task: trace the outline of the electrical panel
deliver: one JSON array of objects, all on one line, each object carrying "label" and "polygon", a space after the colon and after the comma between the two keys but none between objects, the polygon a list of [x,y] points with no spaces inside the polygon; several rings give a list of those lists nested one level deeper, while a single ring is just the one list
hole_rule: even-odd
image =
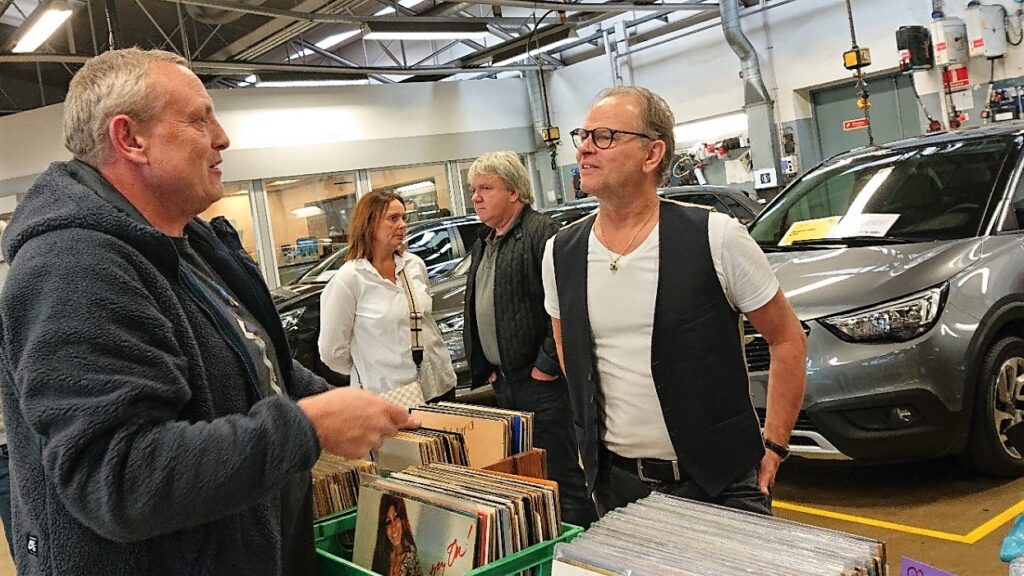
[{"label": "electrical panel", "polygon": [[783,156],[780,163],[783,175],[790,176],[798,174],[799,170],[799,163],[796,155],[789,155],[787,156]]},{"label": "electrical panel", "polygon": [[932,21],[930,26],[934,49],[936,65],[945,66],[968,63],[970,56],[968,48],[968,38],[966,24],[960,18],[950,17],[944,17]]},{"label": "electrical panel", "polygon": [[971,57],[983,56],[989,59],[1001,58],[1007,54],[1007,46],[1005,22],[1006,14],[1005,9],[999,5],[977,5],[968,8],[965,13],[969,42],[969,53]]},{"label": "electrical panel", "polygon": [[931,36],[926,26],[901,26],[896,33],[897,48],[899,52],[899,63],[901,71],[931,70],[934,65],[934,57]]}]

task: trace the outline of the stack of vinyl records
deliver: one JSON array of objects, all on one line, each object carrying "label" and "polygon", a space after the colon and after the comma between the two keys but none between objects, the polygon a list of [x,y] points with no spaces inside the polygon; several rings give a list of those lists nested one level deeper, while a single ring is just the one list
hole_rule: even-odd
[{"label": "stack of vinyl records", "polygon": [[426,428],[460,433],[464,437],[469,466],[482,468],[508,457],[533,448],[533,413],[464,404],[443,402],[435,405],[424,405],[413,408],[410,413]]},{"label": "stack of vinyl records", "polygon": [[561,526],[557,482],[444,464],[432,464],[394,473],[387,478],[363,475],[357,511],[353,563],[379,574],[444,574],[448,576],[460,576],[478,567],[559,535]]},{"label": "stack of vinyl records", "polygon": [[314,501],[314,512],[316,518],[321,518],[329,514],[356,506],[360,480],[359,473],[376,474],[377,470],[376,465],[372,462],[364,460],[350,460],[324,452],[312,468],[312,477]]},{"label": "stack of vinyl records", "polygon": [[552,576],[617,575],[644,576],[725,576],[759,574],[778,576],[885,576],[887,572],[884,543],[863,537],[756,514],[655,493],[640,501],[610,512],[579,537],[570,543],[556,545]]},{"label": "stack of vinyl records", "polygon": [[461,465],[468,465],[464,436],[457,432],[421,428],[416,430],[398,432],[396,436],[386,438],[380,448],[372,454],[379,470],[389,472],[403,470],[411,466],[424,465],[435,463],[447,463]]}]

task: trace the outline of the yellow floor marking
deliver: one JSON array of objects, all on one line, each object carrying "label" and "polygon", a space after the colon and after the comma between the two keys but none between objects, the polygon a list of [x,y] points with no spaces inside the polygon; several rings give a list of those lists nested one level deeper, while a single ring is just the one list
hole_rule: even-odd
[{"label": "yellow floor marking", "polygon": [[967,535],[962,535],[901,524],[831,511],[778,501],[773,502],[773,508],[782,509],[849,522],[955,542],[969,544],[974,544],[982,539],[1007,522],[1024,512],[1024,499],[971,531]]}]

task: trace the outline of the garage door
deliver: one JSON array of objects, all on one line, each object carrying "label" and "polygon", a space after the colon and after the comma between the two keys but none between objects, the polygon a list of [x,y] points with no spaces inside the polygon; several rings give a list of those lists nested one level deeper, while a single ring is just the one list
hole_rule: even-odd
[{"label": "garage door", "polygon": [[[856,107],[857,93],[856,82],[811,92],[821,157],[825,158],[868,144],[867,130],[861,123],[862,111]],[[922,128],[919,119],[918,108],[908,76],[899,74],[894,76],[874,78],[867,81],[872,106],[870,110],[871,124],[875,143],[883,143],[921,134]]]}]

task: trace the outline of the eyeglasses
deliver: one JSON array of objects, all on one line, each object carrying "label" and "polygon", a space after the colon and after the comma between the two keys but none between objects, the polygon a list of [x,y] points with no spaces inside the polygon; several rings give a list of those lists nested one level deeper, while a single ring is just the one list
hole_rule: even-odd
[{"label": "eyeglasses", "polygon": [[623,134],[635,136],[651,140],[659,139],[659,137],[631,131],[613,129],[604,127],[600,127],[592,129],[576,128],[570,132],[575,147],[579,148],[586,139],[590,138],[595,146],[600,149],[607,149],[611,147],[617,134]]}]

